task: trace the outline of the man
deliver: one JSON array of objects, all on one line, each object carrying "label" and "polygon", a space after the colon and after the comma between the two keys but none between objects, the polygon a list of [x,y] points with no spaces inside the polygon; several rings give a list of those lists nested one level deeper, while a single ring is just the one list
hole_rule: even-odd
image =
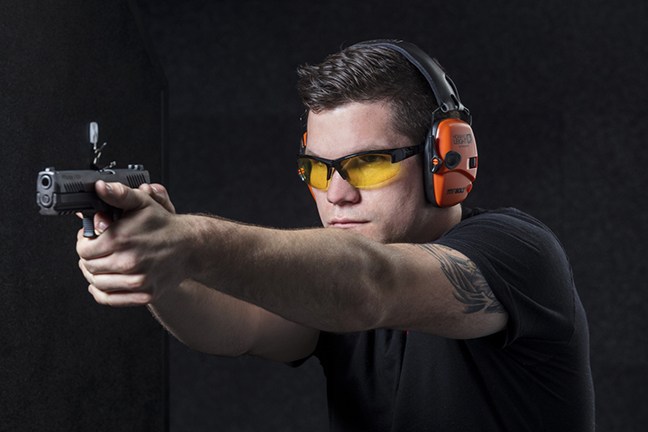
[{"label": "man", "polygon": [[[557,239],[542,223],[514,209],[493,211],[471,210],[438,197],[422,172],[428,170],[429,148],[442,121],[465,120],[467,112],[446,77],[413,45],[392,41],[357,44],[327,58],[321,65],[301,67],[299,89],[308,111],[307,129],[299,160],[299,172],[310,187],[325,229],[287,231],[251,226],[207,216],[177,215],[162,185],[145,185],[136,191],[117,184],[97,183],[97,192],[106,202],[124,210],[123,218],[113,224],[100,214],[95,224],[102,233],[97,239],[78,238],[79,265],[90,284],[89,291],[99,303],[115,306],[147,305],[174,336],[193,348],[218,355],[250,355],[297,364],[312,355],[318,356],[327,378],[332,431],[487,431],[593,430],[593,399],[586,318],[574,287],[567,259]],[[448,153],[435,162],[451,170]],[[421,62],[433,69],[431,79]]]}]

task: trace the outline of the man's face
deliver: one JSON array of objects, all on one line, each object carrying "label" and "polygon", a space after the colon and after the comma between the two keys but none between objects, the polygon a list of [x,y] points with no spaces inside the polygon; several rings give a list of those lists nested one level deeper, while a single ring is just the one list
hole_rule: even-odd
[{"label": "man's face", "polygon": [[[334,172],[327,190],[312,189],[322,223],[326,227],[349,229],[381,242],[421,242],[431,240],[430,222],[436,209],[429,206],[425,201],[423,188],[421,160],[420,155],[402,160],[400,172],[385,185],[371,189],[357,189],[344,180],[339,173]],[[358,103],[353,102],[337,108],[316,113],[310,112],[308,118],[308,141],[305,153],[328,159],[335,159],[354,153],[370,150],[392,149],[414,145],[406,136],[396,132],[392,126],[391,109],[388,104],[380,102]]]}]

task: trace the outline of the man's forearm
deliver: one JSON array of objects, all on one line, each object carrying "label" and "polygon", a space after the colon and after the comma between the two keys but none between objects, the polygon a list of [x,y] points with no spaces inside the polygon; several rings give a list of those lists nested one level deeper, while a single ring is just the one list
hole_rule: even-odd
[{"label": "man's forearm", "polygon": [[209,289],[192,280],[185,280],[177,288],[164,290],[164,294],[150,304],[149,308],[163,326],[179,340],[193,349],[212,354],[228,356],[238,356],[246,353],[252,345],[257,324],[254,306],[217,291]]},{"label": "man's forearm", "polygon": [[386,286],[394,275],[385,256],[385,246],[355,234],[329,229],[295,230],[277,230],[251,226],[197,215],[193,221],[198,228],[197,235],[192,242],[195,246],[192,262],[191,277],[206,285],[248,302],[253,303],[306,326],[329,331],[353,331],[372,328],[379,313],[379,285]]},{"label": "man's forearm", "polygon": [[166,290],[163,296],[149,304],[149,308],[159,321],[180,341],[194,349],[211,354],[226,356],[236,356],[248,354],[272,360],[287,362],[302,359],[312,353],[318,338],[319,332],[292,322],[259,307],[206,287],[192,280],[186,280],[175,289]]}]

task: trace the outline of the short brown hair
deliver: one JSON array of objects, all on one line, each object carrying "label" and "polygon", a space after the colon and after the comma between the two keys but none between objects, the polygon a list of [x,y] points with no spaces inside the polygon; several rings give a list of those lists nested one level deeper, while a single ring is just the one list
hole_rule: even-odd
[{"label": "short brown hair", "polygon": [[423,75],[400,53],[386,47],[361,45],[349,47],[337,53],[329,55],[320,65],[303,65],[298,68],[298,91],[307,110],[317,113],[338,107],[351,102],[373,102],[384,101],[390,104],[392,108],[393,125],[396,131],[407,136],[416,144],[422,142],[431,124],[432,114],[437,107],[434,95]]}]

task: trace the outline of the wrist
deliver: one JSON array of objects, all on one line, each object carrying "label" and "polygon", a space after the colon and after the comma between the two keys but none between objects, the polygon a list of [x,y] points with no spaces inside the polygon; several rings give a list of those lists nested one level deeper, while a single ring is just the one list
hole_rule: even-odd
[{"label": "wrist", "polygon": [[180,243],[183,270],[183,279],[192,279],[200,281],[208,278],[215,269],[214,263],[222,263],[226,257],[222,253],[227,250],[227,239],[232,237],[231,229],[234,225],[230,222],[210,215],[196,214],[182,215],[178,221],[182,231]]},{"label": "wrist", "polygon": [[203,271],[205,257],[207,253],[206,246],[209,238],[205,221],[206,217],[198,215],[177,215],[176,222],[180,233],[178,239],[179,255],[182,279],[189,279],[199,274]]}]

